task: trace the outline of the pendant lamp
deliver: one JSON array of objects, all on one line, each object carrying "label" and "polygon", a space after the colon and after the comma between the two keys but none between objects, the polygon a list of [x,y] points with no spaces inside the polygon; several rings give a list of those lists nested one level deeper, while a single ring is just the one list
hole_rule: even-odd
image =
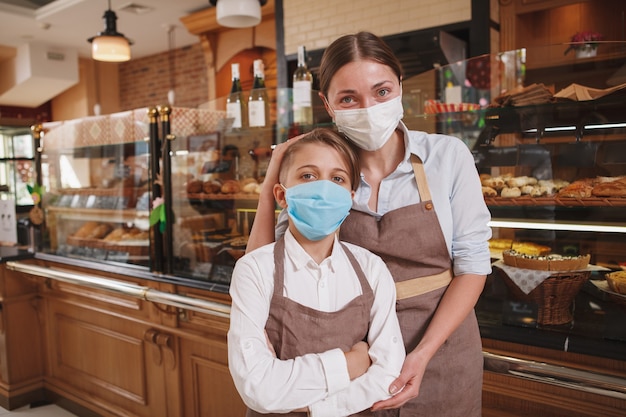
[{"label": "pendant lamp", "polygon": [[267,0],[210,0],[210,3],[216,7],[216,17],[219,24],[226,27],[237,28],[242,28],[255,26],[261,22],[261,7],[267,3]]},{"label": "pendant lamp", "polygon": [[108,4],[109,8],[104,13],[103,18],[105,25],[105,29],[96,36],[89,38],[88,42],[92,43],[92,57],[94,60],[110,62],[122,62],[130,60],[130,45],[133,43],[121,33],[117,32],[116,25],[117,16],[111,9],[111,5],[109,0]]}]

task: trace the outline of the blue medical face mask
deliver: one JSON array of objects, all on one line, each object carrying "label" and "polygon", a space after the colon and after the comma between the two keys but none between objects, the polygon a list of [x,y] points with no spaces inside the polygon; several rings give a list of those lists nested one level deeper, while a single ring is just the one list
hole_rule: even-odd
[{"label": "blue medical face mask", "polygon": [[285,190],[285,198],[288,206],[287,210],[288,214],[298,231],[306,238],[312,241],[320,240],[336,231],[348,215],[352,205],[352,195],[347,189],[331,181],[325,180],[318,180],[300,184],[289,188],[282,186]]}]

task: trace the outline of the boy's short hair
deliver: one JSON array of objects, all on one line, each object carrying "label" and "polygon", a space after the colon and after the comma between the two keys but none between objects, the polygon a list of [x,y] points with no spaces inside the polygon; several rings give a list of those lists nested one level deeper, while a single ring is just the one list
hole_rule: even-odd
[{"label": "boy's short hair", "polygon": [[334,130],[327,128],[316,128],[290,145],[285,152],[280,166],[279,177],[282,183],[282,177],[291,163],[295,153],[308,144],[319,144],[331,147],[337,151],[346,164],[351,182],[351,189],[356,190],[360,182],[360,165],[356,148],[351,142],[347,140]]}]

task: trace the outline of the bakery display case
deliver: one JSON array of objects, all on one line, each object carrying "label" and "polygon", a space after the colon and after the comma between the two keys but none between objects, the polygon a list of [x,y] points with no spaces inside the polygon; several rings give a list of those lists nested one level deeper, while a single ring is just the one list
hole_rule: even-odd
[{"label": "bakery display case", "polygon": [[[483,187],[483,194],[492,216],[491,224],[493,236],[490,242],[493,267],[476,309],[486,355],[485,369],[494,372],[487,375],[486,398],[497,403],[505,396],[502,384],[519,385],[517,377],[542,383],[530,390],[546,390],[545,384],[568,386],[578,392],[572,398],[594,391],[606,398],[625,398],[626,328],[626,295],[617,282],[624,279],[626,256],[626,80],[622,75],[626,45],[617,41],[599,44],[597,57],[590,58],[564,56],[563,51],[570,45],[556,45],[478,57],[435,70],[404,82],[404,90],[425,96],[424,111],[404,118],[412,129],[441,132],[459,137],[472,150]],[[542,361],[578,370],[569,375],[542,367]],[[582,369],[590,372],[580,380],[573,374]],[[523,371],[518,363],[530,359],[530,364]],[[610,413],[595,411],[597,415],[618,415]]]},{"label": "bakery display case", "polygon": [[40,142],[42,182],[43,191],[42,206],[45,212],[45,229],[42,245],[42,252],[78,259],[149,266],[149,185],[151,181],[149,166],[149,127],[147,109],[141,109],[118,114],[43,124]]},{"label": "bakery display case", "polygon": [[[234,129],[226,113],[226,98],[219,98],[196,108],[161,106],[75,120],[45,123],[42,127],[41,162],[44,193],[42,205],[45,215],[44,253],[65,257],[116,264],[131,264],[180,282],[210,287],[226,294],[234,262],[243,255],[256,209],[260,189],[274,144],[286,140],[288,136],[311,129],[313,125],[301,126],[292,124],[291,89],[277,91],[278,110],[271,126]],[[323,111],[322,104],[316,96],[313,100],[319,111]]]}]

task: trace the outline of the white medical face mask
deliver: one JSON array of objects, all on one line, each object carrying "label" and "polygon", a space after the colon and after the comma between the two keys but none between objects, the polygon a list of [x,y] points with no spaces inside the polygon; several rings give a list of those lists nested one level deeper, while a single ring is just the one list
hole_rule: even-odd
[{"label": "white medical face mask", "polygon": [[365,108],[338,110],[333,109],[334,115],[334,121],[339,131],[342,132],[360,148],[367,151],[374,151],[380,149],[390,138],[403,116],[402,95],[388,101]]}]

